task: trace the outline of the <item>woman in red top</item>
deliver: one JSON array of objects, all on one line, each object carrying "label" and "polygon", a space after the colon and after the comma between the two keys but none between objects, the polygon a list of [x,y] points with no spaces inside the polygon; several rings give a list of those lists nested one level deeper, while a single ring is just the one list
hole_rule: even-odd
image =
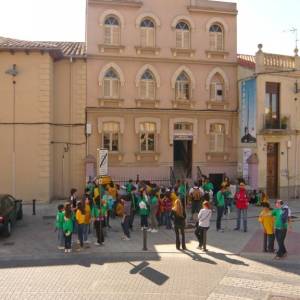
[{"label": "woman in red top", "polygon": [[236,228],[233,230],[240,230],[241,224],[241,219],[243,219],[243,226],[244,232],[247,232],[247,211],[249,204],[249,198],[246,191],[244,183],[240,183],[240,187],[239,191],[235,194],[235,198],[237,211],[237,221]]}]

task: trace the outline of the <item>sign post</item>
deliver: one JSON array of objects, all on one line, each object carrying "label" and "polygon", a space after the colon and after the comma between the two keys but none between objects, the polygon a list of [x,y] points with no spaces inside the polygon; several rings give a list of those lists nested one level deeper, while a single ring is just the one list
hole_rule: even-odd
[{"label": "sign post", "polygon": [[98,167],[98,171],[100,176],[107,176],[108,174],[108,150],[106,149],[99,149],[99,156]]}]

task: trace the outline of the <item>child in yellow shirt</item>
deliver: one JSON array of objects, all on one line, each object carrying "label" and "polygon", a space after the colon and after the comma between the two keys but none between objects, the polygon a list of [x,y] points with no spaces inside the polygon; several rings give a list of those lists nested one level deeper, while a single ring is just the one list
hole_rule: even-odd
[{"label": "child in yellow shirt", "polygon": [[260,214],[259,217],[259,221],[262,225],[264,233],[263,246],[263,252],[267,252],[272,253],[274,252],[274,242],[275,238],[274,231],[274,218],[272,215],[272,211],[268,202],[263,202],[262,205],[263,209]]}]

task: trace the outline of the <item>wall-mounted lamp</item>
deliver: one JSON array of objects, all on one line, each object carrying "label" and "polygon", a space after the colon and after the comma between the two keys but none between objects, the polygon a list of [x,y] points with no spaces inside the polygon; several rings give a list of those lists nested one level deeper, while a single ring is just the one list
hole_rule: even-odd
[{"label": "wall-mounted lamp", "polygon": [[298,84],[298,81],[296,80],[294,88],[295,95],[296,94],[300,93],[300,88]]}]

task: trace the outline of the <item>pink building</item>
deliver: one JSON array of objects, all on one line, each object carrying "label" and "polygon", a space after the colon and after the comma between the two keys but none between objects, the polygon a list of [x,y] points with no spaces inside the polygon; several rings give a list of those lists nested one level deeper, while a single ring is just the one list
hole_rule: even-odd
[{"label": "pink building", "polygon": [[134,177],[139,174],[140,178],[159,179],[169,178],[172,171],[176,177],[196,178],[199,173],[212,174],[216,180],[225,173],[230,177],[236,175],[237,163],[237,130],[238,126],[237,99],[237,33],[236,20],[237,12],[235,3],[200,0],[123,0],[89,0],[87,6],[86,34],[87,42],[87,120],[89,128],[87,142],[88,155],[87,162],[87,176],[94,176],[96,172],[97,148],[105,148],[109,150],[109,173],[115,179],[122,177]]}]

